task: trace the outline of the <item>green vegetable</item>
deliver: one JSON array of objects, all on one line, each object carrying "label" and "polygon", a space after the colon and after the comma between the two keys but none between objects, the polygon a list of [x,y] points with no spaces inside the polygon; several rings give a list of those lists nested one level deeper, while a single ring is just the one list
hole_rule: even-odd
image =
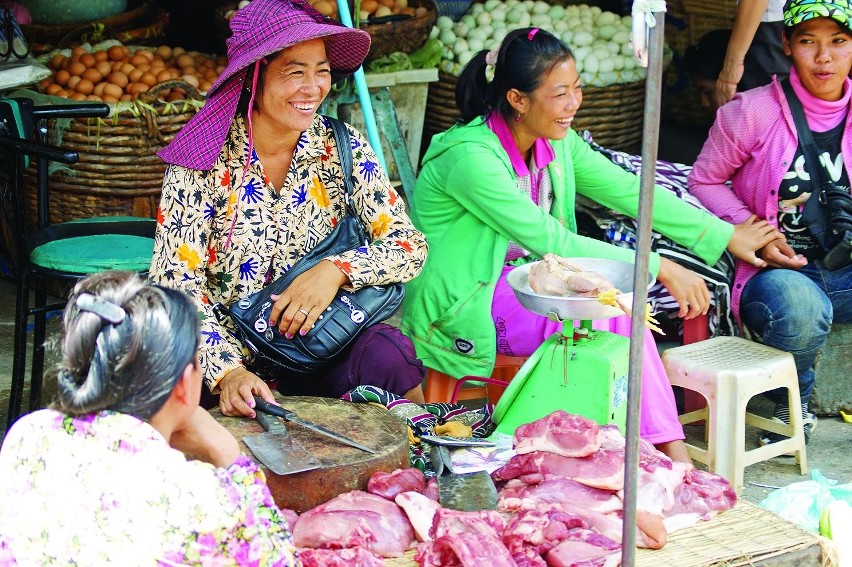
[{"label": "green vegetable", "polygon": [[437,38],[429,38],[423,46],[408,55],[413,68],[417,69],[432,68],[437,67],[441,60],[442,51],[443,45]]},{"label": "green vegetable", "polygon": [[367,65],[366,71],[374,73],[389,73],[406,70],[409,70],[413,68],[409,55],[402,52],[393,52],[389,54],[371,61]]}]

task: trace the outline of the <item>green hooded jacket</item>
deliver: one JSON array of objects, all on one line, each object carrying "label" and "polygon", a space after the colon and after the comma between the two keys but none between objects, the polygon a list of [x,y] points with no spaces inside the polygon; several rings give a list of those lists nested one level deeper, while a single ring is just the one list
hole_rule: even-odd
[{"label": "green hooded jacket", "polygon": [[[640,180],[595,151],[571,129],[565,139],[551,141],[556,158],[548,165],[555,197],[549,215],[518,189],[517,179],[509,158],[498,139],[481,118],[458,126],[434,137],[426,153],[410,203],[412,221],[426,236],[430,248],[423,272],[407,284],[401,328],[413,341],[417,354],[427,366],[457,378],[468,375],[491,376],[496,356],[496,333],[490,313],[494,287],[504,265],[510,239],[539,258],[549,252],[565,257],[596,257],[634,262],[634,251],[576,234],[575,196],[577,192],[605,206],[635,218],[638,213]],[[733,232],[733,226],[683,201],[659,186],[654,192],[654,229],[695,252],[710,265],[722,255]],[[656,276],[659,266],[659,255],[651,253],[650,269]]]}]

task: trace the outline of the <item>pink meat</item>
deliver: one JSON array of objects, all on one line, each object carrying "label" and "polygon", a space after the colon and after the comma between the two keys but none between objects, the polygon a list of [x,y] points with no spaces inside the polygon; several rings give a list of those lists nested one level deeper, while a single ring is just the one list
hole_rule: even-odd
[{"label": "pink meat", "polygon": [[503,532],[506,525],[506,521],[501,513],[493,510],[469,511],[457,511],[446,508],[439,507],[435,513],[430,534],[434,539],[448,535],[454,535],[462,533],[473,533],[485,536],[497,536]]},{"label": "pink meat", "polygon": [[282,508],[281,509],[282,514],[287,521],[288,529],[292,531],[299,516],[296,512],[290,509]]},{"label": "pink meat", "polygon": [[526,475],[562,476],[592,487],[616,491],[623,489],[624,467],[624,450],[605,450],[601,449],[586,457],[564,457],[553,453],[540,451],[514,456],[503,466],[492,473],[492,477],[496,482],[509,480]]},{"label": "pink meat", "polygon": [[412,491],[410,492],[404,492],[396,496],[395,502],[405,513],[412,525],[418,541],[427,541],[432,539],[429,533],[432,527],[435,515],[440,506],[437,502],[417,492]]},{"label": "pink meat", "polygon": [[325,548],[345,548],[359,545],[375,553],[387,557],[398,556],[414,545],[414,530],[405,514],[395,503],[381,497],[361,491],[350,491],[301,514],[293,529],[294,541],[298,547]]},{"label": "pink meat", "polygon": [[543,509],[550,503],[557,507],[562,503],[567,501],[603,513],[607,513],[622,509],[622,500],[612,491],[589,487],[571,479],[558,476],[548,476],[539,483],[529,485],[516,479],[508,482],[500,491],[498,495],[498,509],[503,510],[522,510]]},{"label": "pink meat", "polygon": [[554,567],[617,567],[621,561],[621,549],[610,550],[581,540],[566,539],[546,554],[547,565]]},{"label": "pink meat", "polygon": [[439,490],[436,477],[432,477],[428,479],[424,492],[423,491],[424,495],[431,499],[435,501],[439,501]]},{"label": "pink meat", "polygon": [[703,519],[708,519],[718,513],[729,509],[734,506],[737,500],[737,496],[728,481],[722,477],[708,472],[693,468],[689,468],[684,472],[683,481],[674,493],[674,505],[663,512],[667,517],[686,513],[697,514]]},{"label": "pink meat", "polygon": [[299,550],[299,557],[302,567],[382,567],[386,564],[383,559],[360,547],[354,547],[343,549],[314,549],[308,548]]},{"label": "pink meat", "polygon": [[557,510],[552,509],[545,511],[529,510],[520,512],[510,520],[502,535],[503,541],[518,565],[543,565],[542,556],[568,536],[569,531],[574,528],[584,527],[588,525],[578,516]]},{"label": "pink meat", "polygon": [[600,448],[599,425],[595,422],[582,416],[568,413],[562,410],[557,410],[538,420],[519,426],[514,433],[514,449],[517,454],[522,454],[538,451],[545,451],[568,457],[584,457],[593,453]]},{"label": "pink meat", "polygon": [[500,539],[495,536],[488,536],[476,533],[460,533],[455,535],[447,535],[439,537],[434,540],[418,544],[415,559],[422,567],[516,567],[516,563]]},{"label": "pink meat", "polygon": [[417,468],[409,467],[411,468],[397,469],[391,472],[378,471],[371,476],[368,482],[367,488],[367,492],[392,500],[400,493],[412,491],[420,493],[424,493],[426,482],[425,475]]}]

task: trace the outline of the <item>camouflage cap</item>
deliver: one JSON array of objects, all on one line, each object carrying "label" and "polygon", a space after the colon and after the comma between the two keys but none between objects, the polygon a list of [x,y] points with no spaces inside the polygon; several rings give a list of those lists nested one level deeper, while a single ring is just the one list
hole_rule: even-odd
[{"label": "camouflage cap", "polygon": [[783,15],[784,26],[790,28],[810,19],[824,17],[833,19],[849,30],[852,19],[852,3],[848,0],[788,0],[784,6]]}]

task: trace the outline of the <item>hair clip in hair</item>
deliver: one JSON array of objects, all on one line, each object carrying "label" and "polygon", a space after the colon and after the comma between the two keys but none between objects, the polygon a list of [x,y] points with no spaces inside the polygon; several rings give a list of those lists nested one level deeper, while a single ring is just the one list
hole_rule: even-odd
[{"label": "hair clip in hair", "polygon": [[492,67],[496,67],[497,60],[499,52],[500,45],[498,45],[495,47],[486,54],[485,59],[486,65]]},{"label": "hair clip in hair", "polygon": [[539,28],[532,28],[529,32],[527,36],[527,39],[531,41],[534,39],[535,35],[539,32]]},{"label": "hair clip in hair", "polygon": [[126,318],[126,312],[121,306],[91,294],[83,293],[78,296],[76,300],[76,305],[79,310],[93,313],[105,320],[113,324],[119,324]]}]

